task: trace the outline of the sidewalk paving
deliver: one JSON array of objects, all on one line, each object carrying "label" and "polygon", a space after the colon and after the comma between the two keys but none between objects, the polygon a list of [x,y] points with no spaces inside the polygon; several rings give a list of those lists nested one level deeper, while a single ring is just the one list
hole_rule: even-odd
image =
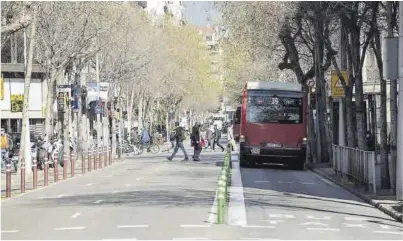
[{"label": "sidewalk paving", "polygon": [[331,167],[322,165],[322,166],[316,165],[318,166],[310,167],[311,170],[321,176],[346,189],[364,200],[395,219],[402,222],[402,213],[403,201],[396,201],[396,196],[390,194],[390,192],[385,190],[377,190],[377,194],[374,194],[368,191],[363,187],[359,186],[355,183],[344,181],[340,176],[336,176],[334,171]]}]

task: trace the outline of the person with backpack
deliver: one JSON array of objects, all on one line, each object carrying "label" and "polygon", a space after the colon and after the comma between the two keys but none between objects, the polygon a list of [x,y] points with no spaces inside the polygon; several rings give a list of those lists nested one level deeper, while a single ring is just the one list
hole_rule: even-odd
[{"label": "person with backpack", "polygon": [[176,128],[175,135],[174,137],[176,141],[176,145],[174,149],[174,151],[171,156],[171,157],[166,158],[170,161],[174,158],[179,148],[181,149],[185,156],[185,159],[182,161],[189,161],[189,159],[185,149],[183,145],[183,141],[185,140],[185,134],[183,128],[179,126],[179,122],[176,122],[175,124]]}]

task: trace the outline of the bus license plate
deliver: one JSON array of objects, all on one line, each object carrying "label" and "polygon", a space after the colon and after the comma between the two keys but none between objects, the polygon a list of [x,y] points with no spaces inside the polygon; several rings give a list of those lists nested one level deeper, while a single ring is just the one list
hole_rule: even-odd
[{"label": "bus license plate", "polygon": [[260,154],[260,149],[258,148],[252,148],[251,151],[252,154]]},{"label": "bus license plate", "polygon": [[273,148],[280,147],[282,146],[280,144],[272,143],[267,143],[266,146],[269,147]]}]

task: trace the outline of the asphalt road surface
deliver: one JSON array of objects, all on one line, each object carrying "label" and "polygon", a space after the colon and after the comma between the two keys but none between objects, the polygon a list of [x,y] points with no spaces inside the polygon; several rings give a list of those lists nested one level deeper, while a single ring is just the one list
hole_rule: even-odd
[{"label": "asphalt road surface", "polygon": [[169,163],[165,158],[169,155],[134,157],[107,168],[2,202],[1,209],[1,239],[133,239],[166,239],[306,239],[391,239],[402,240],[403,225],[339,187],[308,171],[295,171],[284,168],[263,167],[239,169],[238,162],[234,160],[230,201],[226,226],[211,223],[215,220],[215,208],[216,184],[224,153],[218,152],[202,152],[202,162],[181,163],[181,155]]}]

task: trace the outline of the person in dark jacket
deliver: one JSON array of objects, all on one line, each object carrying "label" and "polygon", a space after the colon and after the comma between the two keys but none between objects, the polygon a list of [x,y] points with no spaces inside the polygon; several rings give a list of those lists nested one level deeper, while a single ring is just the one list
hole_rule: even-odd
[{"label": "person in dark jacket", "polygon": [[213,146],[213,152],[215,149],[215,145],[219,146],[222,150],[223,152],[225,151],[224,147],[220,144],[221,135],[221,131],[217,128],[217,125],[215,125],[214,128],[214,132],[213,137],[214,135]]},{"label": "person in dark jacket", "polygon": [[176,144],[174,150],[174,151],[171,156],[171,157],[166,158],[170,161],[172,161],[172,160],[176,154],[179,148],[181,149],[185,156],[185,159],[182,161],[188,161],[189,159],[185,149],[183,145],[183,141],[185,140],[185,132],[182,127],[179,126],[179,122],[175,122],[176,130],[174,138],[176,142]]},{"label": "person in dark jacket", "polygon": [[200,124],[196,123],[194,127],[193,125],[191,137],[191,143],[194,148],[193,162],[194,161],[200,161],[200,159],[199,157],[202,150],[202,147],[200,143]]}]

